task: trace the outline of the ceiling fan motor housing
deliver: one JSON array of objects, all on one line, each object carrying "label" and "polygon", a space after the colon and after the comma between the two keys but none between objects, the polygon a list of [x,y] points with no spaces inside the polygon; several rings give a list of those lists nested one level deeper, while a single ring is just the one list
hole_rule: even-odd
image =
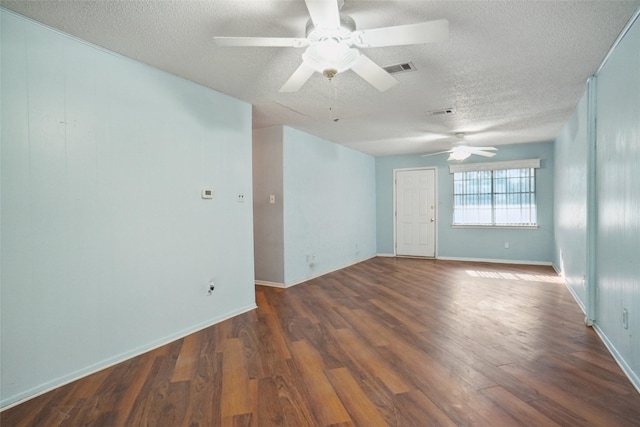
[{"label": "ceiling fan motor housing", "polygon": [[[340,14],[340,27],[336,28],[324,29],[331,31],[333,35],[338,33],[343,34],[348,38],[351,32],[356,31],[356,24],[354,20],[348,15]],[[306,26],[306,37],[313,41],[313,37],[314,38],[312,34],[316,29],[313,23],[312,19],[308,19]]]}]

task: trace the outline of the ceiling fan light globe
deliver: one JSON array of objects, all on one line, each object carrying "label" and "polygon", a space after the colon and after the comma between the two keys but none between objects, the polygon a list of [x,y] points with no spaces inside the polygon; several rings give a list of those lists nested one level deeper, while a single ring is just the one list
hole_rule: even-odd
[{"label": "ceiling fan light globe", "polygon": [[461,161],[467,159],[471,154],[470,152],[463,150],[455,150],[451,152],[449,157],[448,160],[456,160]]},{"label": "ceiling fan light globe", "polygon": [[302,56],[304,61],[308,63],[314,70],[322,74],[327,70],[334,70],[333,75],[350,69],[353,64],[357,59],[359,54],[357,50],[349,47],[345,43],[327,42],[322,42],[308,47]]}]

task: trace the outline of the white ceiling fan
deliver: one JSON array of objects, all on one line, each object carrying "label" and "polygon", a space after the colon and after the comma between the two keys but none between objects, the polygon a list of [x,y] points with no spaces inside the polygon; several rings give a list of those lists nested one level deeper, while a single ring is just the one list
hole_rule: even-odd
[{"label": "white ceiling fan", "polygon": [[474,147],[464,144],[465,133],[457,133],[455,135],[458,139],[458,145],[456,145],[449,150],[421,155],[424,157],[442,154],[449,153],[448,161],[454,160],[461,161],[466,159],[472,155],[477,155],[485,157],[493,157],[497,154],[491,151],[497,151],[497,148],[493,147]]},{"label": "white ceiling fan", "polygon": [[304,0],[311,18],[306,25],[306,38],[256,37],[214,37],[215,43],[221,46],[284,47],[307,48],[302,55],[302,63],[280,90],[280,92],[297,92],[316,71],[331,79],[337,74],[350,69],[379,90],[384,91],[397,84],[397,80],[356,48],[364,48],[419,44],[444,41],[448,39],[449,25],[446,19],[437,20],[420,23],[363,30],[356,30],[355,21],[350,17],[339,13],[340,6],[345,2],[338,0]]}]

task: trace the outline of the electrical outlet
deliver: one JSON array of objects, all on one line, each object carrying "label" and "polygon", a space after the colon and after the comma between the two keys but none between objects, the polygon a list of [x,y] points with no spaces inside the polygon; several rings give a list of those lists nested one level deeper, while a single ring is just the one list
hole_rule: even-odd
[{"label": "electrical outlet", "polygon": [[509,249],[509,242],[504,241],[506,242],[504,242],[504,247],[505,249]]},{"label": "electrical outlet", "polygon": [[239,193],[237,197],[237,202],[243,202],[245,201],[245,197],[244,193]]},{"label": "electrical outlet", "polygon": [[210,280],[208,283],[208,295],[211,295],[215,289],[215,284],[214,280]]},{"label": "electrical outlet", "polygon": [[625,307],[623,310],[622,316],[623,326],[624,329],[628,329],[629,325],[628,320],[628,311]]}]

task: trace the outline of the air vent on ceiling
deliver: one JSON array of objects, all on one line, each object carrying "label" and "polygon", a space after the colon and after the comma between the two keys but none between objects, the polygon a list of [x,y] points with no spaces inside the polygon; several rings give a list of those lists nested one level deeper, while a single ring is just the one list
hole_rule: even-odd
[{"label": "air vent on ceiling", "polygon": [[455,108],[446,108],[444,109],[434,110],[426,112],[425,115],[428,116],[448,115],[453,114],[456,112]]},{"label": "air vent on ceiling", "polygon": [[403,72],[412,71],[416,70],[415,66],[410,62],[406,62],[408,63],[403,63],[399,64],[391,65],[384,67],[384,70],[388,72],[390,74],[394,74]]}]

